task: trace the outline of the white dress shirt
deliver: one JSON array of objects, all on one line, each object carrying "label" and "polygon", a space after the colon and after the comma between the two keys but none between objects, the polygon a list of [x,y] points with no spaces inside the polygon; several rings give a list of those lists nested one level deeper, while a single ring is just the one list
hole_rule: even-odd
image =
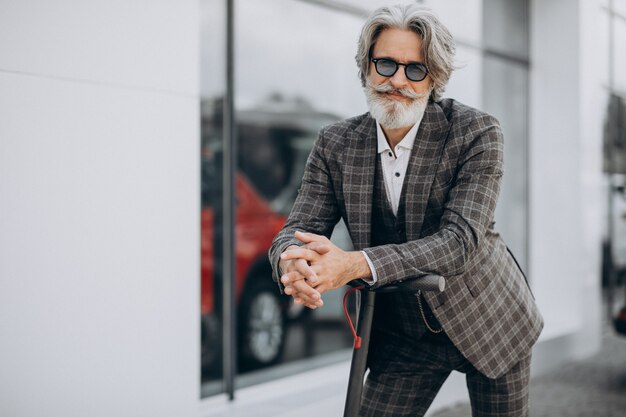
[{"label": "white dress shirt", "polygon": [[[401,193],[412,149],[421,120],[421,118],[408,132],[392,151],[380,124],[376,120],[378,149],[378,154],[380,158],[388,202],[390,203],[394,215],[397,215]],[[364,281],[370,285],[374,284],[377,280],[377,274],[372,262],[366,253],[362,251],[368,264],[372,274],[372,280],[365,279]]]}]

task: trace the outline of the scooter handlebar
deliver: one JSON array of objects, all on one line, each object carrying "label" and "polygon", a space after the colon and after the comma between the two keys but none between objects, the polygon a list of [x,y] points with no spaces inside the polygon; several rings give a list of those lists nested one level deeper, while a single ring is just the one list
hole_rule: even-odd
[{"label": "scooter handlebar", "polygon": [[[391,284],[380,287],[370,290],[379,293],[402,292],[411,292],[426,291],[443,292],[445,289],[445,280],[441,275],[429,274],[420,277],[397,281]],[[367,285],[365,289],[368,289]]]}]

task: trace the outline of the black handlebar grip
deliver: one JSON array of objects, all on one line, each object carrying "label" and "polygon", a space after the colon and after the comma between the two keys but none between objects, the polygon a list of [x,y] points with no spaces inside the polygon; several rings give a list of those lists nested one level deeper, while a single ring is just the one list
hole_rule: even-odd
[{"label": "black handlebar grip", "polygon": [[384,293],[401,291],[404,292],[430,291],[439,292],[443,292],[445,289],[445,279],[439,275],[430,274],[421,277],[409,279],[405,281],[397,281],[392,284],[380,287],[374,290],[375,292]]}]

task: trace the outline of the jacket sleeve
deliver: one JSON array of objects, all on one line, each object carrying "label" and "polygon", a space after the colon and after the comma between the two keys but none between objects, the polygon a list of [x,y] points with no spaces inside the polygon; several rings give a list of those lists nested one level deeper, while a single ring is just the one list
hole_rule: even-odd
[{"label": "jacket sleeve", "polygon": [[269,251],[269,257],[273,272],[273,279],[277,282],[282,294],[283,286],[280,282],[279,259],[281,253],[288,247],[292,245],[302,245],[302,243],[293,236],[296,231],[301,231],[323,235],[330,238],[334,227],[339,220],[340,215],[328,165],[324,153],[329,151],[325,146],[325,129],[323,128],[314,144],[305,166],[304,174],[299,192],[286,223],[274,239]]},{"label": "jacket sleeve", "polygon": [[458,169],[456,179],[449,192],[438,230],[429,236],[402,244],[383,245],[364,249],[375,267],[378,279],[374,287],[382,286],[397,281],[432,273],[441,275],[447,278],[463,273],[467,264],[480,245],[493,218],[503,175],[503,139],[500,127],[496,119],[491,116],[484,114],[477,117],[469,124],[463,137],[464,146],[457,163]]}]

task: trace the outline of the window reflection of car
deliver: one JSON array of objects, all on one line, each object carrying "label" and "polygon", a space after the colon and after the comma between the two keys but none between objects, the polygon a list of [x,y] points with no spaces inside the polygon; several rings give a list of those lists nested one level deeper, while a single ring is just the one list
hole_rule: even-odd
[{"label": "window reflection of car", "polygon": [[[237,303],[238,341],[240,368],[249,369],[272,364],[280,360],[285,341],[286,322],[305,313],[300,306],[294,305],[290,297],[280,295],[271,277],[271,269],[267,254],[273,238],[282,226],[297,194],[307,156],[321,126],[336,121],[338,117],[325,113],[316,112],[302,100],[286,101],[277,95],[256,109],[239,112],[237,116],[238,148],[236,184],[236,224],[235,228],[236,264],[235,290]],[[215,259],[221,259],[221,204],[221,147],[218,140],[203,140],[202,183],[203,187],[202,232],[202,368],[208,372],[219,366],[220,355],[221,269]],[[218,131],[213,124],[207,131]]]},{"label": "window reflection of car", "polygon": [[[277,287],[271,278],[271,270],[266,255],[273,238],[284,223],[285,217],[274,212],[266,201],[261,198],[243,175],[236,175],[236,197],[237,195],[235,236],[236,242],[236,265],[235,296],[237,301],[238,331],[240,358],[243,367],[256,367],[273,363],[280,357],[284,343],[284,317],[287,306],[286,299],[278,294]],[[218,316],[220,312],[215,294],[221,294],[220,274],[215,263],[214,237],[221,222],[216,222],[216,211],[209,206],[202,209],[202,239],[201,243],[202,271],[202,291],[201,304],[203,328],[202,341],[202,362],[205,369],[215,366],[219,358],[219,323]]]},{"label": "window reflection of car", "polygon": [[[626,284],[626,175],[617,176],[621,185],[616,187],[613,198],[612,227],[614,228],[612,245],[608,245],[608,241],[604,246],[604,274],[606,274],[605,280],[608,280],[608,274],[613,272],[613,284],[619,288],[619,284]],[[626,302],[619,310],[613,321],[615,331],[622,336],[626,336]]]}]

